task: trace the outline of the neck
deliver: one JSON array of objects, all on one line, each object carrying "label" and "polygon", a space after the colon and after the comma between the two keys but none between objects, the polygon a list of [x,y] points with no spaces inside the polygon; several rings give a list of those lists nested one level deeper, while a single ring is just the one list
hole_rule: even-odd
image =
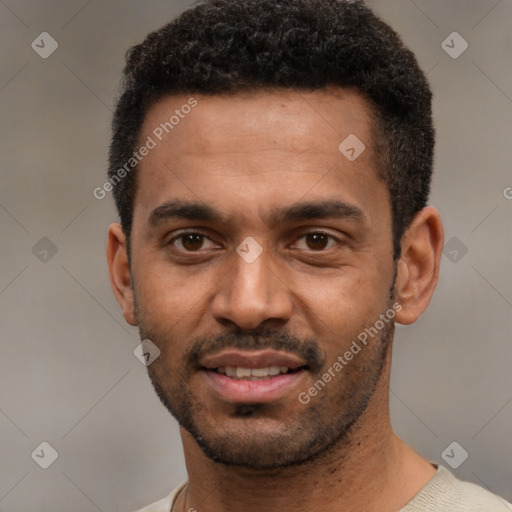
[{"label": "neck", "polygon": [[405,445],[392,431],[389,413],[389,371],[390,360],[389,356],[384,371],[366,410],[345,438],[312,461],[296,466],[267,471],[250,469],[216,463],[206,457],[189,433],[181,429],[189,481],[185,492],[180,495],[173,509],[178,512],[195,509],[199,512],[227,512],[243,510],[249,512],[275,512],[292,509],[328,512],[341,510],[348,512],[365,511],[394,512],[403,507],[425,484],[435,474],[435,468]]}]

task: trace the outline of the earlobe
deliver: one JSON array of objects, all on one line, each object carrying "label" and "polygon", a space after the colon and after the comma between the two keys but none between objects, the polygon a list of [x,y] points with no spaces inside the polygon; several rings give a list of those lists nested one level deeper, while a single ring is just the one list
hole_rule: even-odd
[{"label": "earlobe", "polygon": [[137,325],[135,316],[134,299],[130,266],[128,258],[126,237],[120,224],[116,223],[109,226],[107,238],[107,257],[111,287],[122,310],[125,319],[127,323],[133,326]]},{"label": "earlobe", "polygon": [[401,311],[396,314],[395,320],[401,324],[410,324],[416,321],[426,309],[431,299],[438,281],[441,257],[444,240],[443,228],[439,213],[432,207],[426,207],[418,213],[402,238],[402,253],[397,265],[397,277],[395,289],[396,300],[402,305]]}]

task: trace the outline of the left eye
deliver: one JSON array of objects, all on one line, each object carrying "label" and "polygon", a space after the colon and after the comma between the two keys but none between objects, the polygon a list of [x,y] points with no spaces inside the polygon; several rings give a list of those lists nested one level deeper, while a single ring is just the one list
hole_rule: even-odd
[{"label": "left eye", "polygon": [[337,240],[332,236],[325,233],[319,232],[304,234],[295,245],[297,248],[318,251],[329,249],[337,245]]},{"label": "left eye", "polygon": [[189,252],[198,251],[202,249],[206,249],[215,247],[214,242],[204,235],[200,233],[185,233],[187,234],[182,234],[172,239],[170,243],[179,249]]}]

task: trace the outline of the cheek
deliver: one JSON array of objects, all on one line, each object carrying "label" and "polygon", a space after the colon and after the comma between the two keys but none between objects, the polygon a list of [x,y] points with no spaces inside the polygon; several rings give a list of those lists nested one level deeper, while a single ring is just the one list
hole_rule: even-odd
[{"label": "cheek", "polygon": [[326,276],[313,275],[309,276],[295,276],[297,293],[301,295],[308,306],[319,314],[331,315],[336,319],[336,315],[347,314],[354,315],[358,312],[371,311],[374,307],[376,312],[388,295],[387,282],[382,275],[376,275],[373,269],[348,267]]},{"label": "cheek", "polygon": [[174,328],[179,328],[180,324],[188,317],[197,314],[197,310],[202,309],[204,302],[211,287],[204,277],[200,280],[190,276],[178,275],[170,269],[168,265],[159,265],[155,262],[151,267],[135,274],[135,282],[137,302],[144,322],[151,329],[157,328],[161,332]]},{"label": "cheek", "polygon": [[374,323],[389,305],[389,286],[391,281],[383,279],[382,275],[369,277],[370,273],[364,273],[359,270],[353,269],[336,278],[320,279],[312,277],[303,281],[296,296],[300,302],[302,312],[309,326],[318,337],[332,340],[324,346],[327,351],[338,350],[357,336],[363,330]]}]

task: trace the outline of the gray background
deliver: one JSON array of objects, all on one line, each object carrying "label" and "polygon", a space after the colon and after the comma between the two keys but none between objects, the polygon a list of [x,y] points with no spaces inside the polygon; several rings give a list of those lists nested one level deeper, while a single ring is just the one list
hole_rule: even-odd
[{"label": "gray background", "polygon": [[[96,200],[91,191],[105,182],[110,117],[126,49],[190,4],[176,1],[0,0],[0,60],[1,174],[0,205],[1,248],[0,295],[1,326],[0,391],[0,512],[130,511],[163,495],[186,477],[177,425],[155,397],[143,366],[132,353],[138,342],[137,330],[125,325],[108,283],[104,251],[106,226],[117,218],[110,199]],[[469,458],[454,472],[512,500],[512,373],[511,369],[512,295],[512,199],[511,144],[512,100],[512,0],[374,0],[371,4],[401,34],[427,72],[435,94],[435,114],[438,137],[435,176],[431,203],[443,214],[447,242],[439,287],[429,309],[416,325],[397,329],[390,406],[397,433],[426,457],[446,465],[440,454],[455,440],[469,453]],[[48,59],[41,58],[30,46],[44,30],[50,33],[60,46]],[[469,48],[455,60],[440,45],[455,30],[469,43]],[[48,470],[35,463],[49,462],[50,449],[37,447],[46,440],[59,454]],[[449,455],[457,461],[463,452],[457,447]],[[461,44],[452,38],[445,43],[459,50]]]}]

